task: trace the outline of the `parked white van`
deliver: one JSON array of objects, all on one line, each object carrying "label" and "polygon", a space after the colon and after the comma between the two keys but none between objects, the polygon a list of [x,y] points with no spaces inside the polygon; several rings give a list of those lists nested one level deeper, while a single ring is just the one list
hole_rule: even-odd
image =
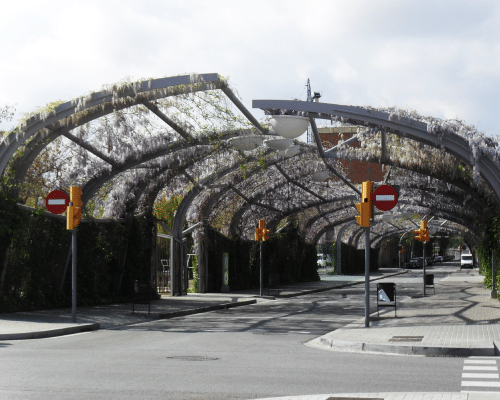
[{"label": "parked white van", "polygon": [[473,268],[473,258],[472,254],[462,254],[461,257],[461,261],[460,268]]}]

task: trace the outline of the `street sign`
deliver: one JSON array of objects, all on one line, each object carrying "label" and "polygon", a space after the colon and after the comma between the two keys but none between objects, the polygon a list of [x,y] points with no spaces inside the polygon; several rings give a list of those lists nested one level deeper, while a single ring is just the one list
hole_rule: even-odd
[{"label": "street sign", "polygon": [[68,195],[64,192],[60,190],[54,190],[47,195],[46,200],[46,207],[48,211],[54,214],[61,214],[66,211],[69,204],[69,199]]},{"label": "street sign", "polygon": [[396,205],[398,201],[398,194],[396,190],[392,186],[386,185],[381,185],[375,189],[372,193],[372,202],[379,210],[384,211],[388,211],[392,209]]}]

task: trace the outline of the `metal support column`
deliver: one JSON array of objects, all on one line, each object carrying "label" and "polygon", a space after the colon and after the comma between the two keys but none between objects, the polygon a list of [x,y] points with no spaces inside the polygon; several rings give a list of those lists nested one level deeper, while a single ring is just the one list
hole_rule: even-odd
[{"label": "metal support column", "polygon": [[263,259],[262,244],[262,240],[259,241],[260,247],[260,295],[262,298],[263,286]]},{"label": "metal support column", "polygon": [[76,324],[76,315],[77,293],[77,229],[73,229],[72,232],[72,322]]},{"label": "metal support column", "polygon": [[425,243],[427,242],[422,242],[423,246],[423,292],[424,298],[426,295],[426,277],[425,279],[426,273],[426,266],[425,249]]},{"label": "metal support column", "polygon": [[369,314],[370,316],[370,302],[369,298],[370,294],[370,226],[365,229],[365,327],[370,327]]},{"label": "metal support column", "polygon": [[492,283],[493,285],[491,293],[491,298],[497,298],[496,281],[496,275],[495,256],[495,252],[493,249],[492,254]]}]

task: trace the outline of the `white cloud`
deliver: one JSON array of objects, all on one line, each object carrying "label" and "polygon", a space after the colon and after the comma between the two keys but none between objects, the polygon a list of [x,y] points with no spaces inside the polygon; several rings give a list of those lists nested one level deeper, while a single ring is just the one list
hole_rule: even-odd
[{"label": "white cloud", "polygon": [[[500,76],[500,6],[494,1],[418,1],[381,0],[376,2],[312,0],[308,3],[296,0],[238,2],[230,1],[91,1],[86,2],[38,1],[9,2],[0,16],[0,105],[17,103],[18,115],[55,100],[68,100],[129,76],[133,78],[158,77],[190,72],[216,72],[229,77],[242,97],[245,105],[250,109],[252,98],[306,98],[305,82],[310,78],[313,91],[321,91],[325,102],[361,105],[394,105],[413,108],[422,113],[440,117],[457,116],[471,123],[479,121],[486,130],[495,130],[498,102],[495,88]],[[252,110],[257,117],[262,115],[261,110]]]}]

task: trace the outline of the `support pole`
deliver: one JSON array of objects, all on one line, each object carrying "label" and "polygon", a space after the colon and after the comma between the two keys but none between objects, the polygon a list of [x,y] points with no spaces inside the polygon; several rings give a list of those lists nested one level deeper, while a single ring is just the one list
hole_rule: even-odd
[{"label": "support pole", "polygon": [[263,285],[263,261],[262,244],[262,240],[259,241],[260,247],[260,297],[262,297]]},{"label": "support pole", "polygon": [[77,291],[77,229],[73,229],[72,232],[72,322],[76,324],[76,313]]},{"label": "support pole", "polygon": [[492,269],[493,287],[491,293],[491,298],[497,298],[496,281],[496,275],[495,256],[495,252],[493,249],[492,254]]},{"label": "support pole", "polygon": [[369,314],[370,316],[370,303],[369,299],[370,293],[370,226],[365,229],[365,327],[370,327]]},{"label": "support pole", "polygon": [[426,295],[426,284],[425,286],[426,280],[425,278],[426,274],[426,267],[425,250],[425,241],[422,242],[423,246],[423,290],[424,298]]}]

